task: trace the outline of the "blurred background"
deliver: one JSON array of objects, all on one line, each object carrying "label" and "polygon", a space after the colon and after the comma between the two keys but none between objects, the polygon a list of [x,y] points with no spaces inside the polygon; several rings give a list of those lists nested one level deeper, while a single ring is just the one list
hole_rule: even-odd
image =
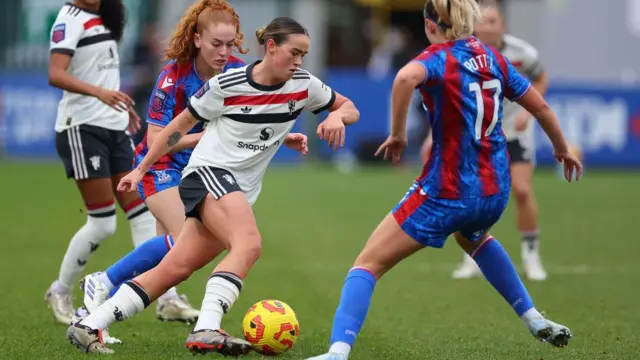
[{"label": "blurred background", "polygon": [[[569,139],[583,149],[589,168],[612,167],[634,168],[640,166],[640,39],[640,0],[619,0],[605,6],[597,0],[502,0],[501,5],[507,18],[507,31],[537,46],[551,80],[548,100],[557,112]],[[350,164],[356,159],[371,161],[371,147],[387,135],[389,121],[390,85],[396,70],[426,47],[421,18],[422,0],[236,0],[231,2],[240,14],[250,51],[244,58],[248,61],[258,59],[260,52],[253,35],[255,30],[277,15],[290,15],[307,26],[313,40],[312,48],[304,66],[339,91],[352,98],[361,110],[363,121],[349,129],[347,151],[334,154],[319,146],[314,158]],[[63,0],[15,0],[2,2],[0,8],[0,155],[11,158],[55,159],[53,125],[60,92],[47,85],[48,38],[51,27]],[[177,21],[191,0],[125,0],[129,12],[128,25],[121,47],[124,89],[135,98],[142,118],[151,89],[162,64],[162,51]],[[411,138],[409,158],[413,158],[424,134],[422,113],[414,110],[409,119]],[[535,130],[539,165],[544,166],[552,163],[549,142]],[[277,161],[298,161],[298,156],[282,150]],[[305,131],[312,131],[315,119],[298,124]]]}]

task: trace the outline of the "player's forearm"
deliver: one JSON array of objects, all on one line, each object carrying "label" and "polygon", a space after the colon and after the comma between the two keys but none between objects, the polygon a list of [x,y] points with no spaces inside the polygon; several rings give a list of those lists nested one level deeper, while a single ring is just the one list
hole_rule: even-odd
[{"label": "player's forearm", "polygon": [[201,138],[204,132],[199,132],[201,133],[188,134],[181,138],[179,142],[171,149],[171,152],[174,153],[181,151],[185,149],[193,149],[197,145]]},{"label": "player's forearm", "polygon": [[51,69],[49,72],[49,84],[57,88],[70,92],[88,96],[97,97],[102,88],[98,87],[80,80],[74,77],[66,71],[61,69]]},{"label": "player's forearm", "polygon": [[355,106],[355,104],[351,101],[346,101],[335,111],[339,113],[342,118],[344,125],[350,125],[356,123],[359,119],[360,115],[359,111]]},{"label": "player's forearm", "polygon": [[555,151],[563,153],[568,151],[568,145],[563,134],[558,120],[555,114],[548,104],[546,104],[532,114],[538,121],[543,130],[549,138]]},{"label": "player's forearm", "polygon": [[190,114],[188,110],[185,110],[165,127],[156,137],[147,154],[138,167],[143,171],[146,172],[160,157],[169,152],[175,147],[189,130],[194,126],[196,121]]}]

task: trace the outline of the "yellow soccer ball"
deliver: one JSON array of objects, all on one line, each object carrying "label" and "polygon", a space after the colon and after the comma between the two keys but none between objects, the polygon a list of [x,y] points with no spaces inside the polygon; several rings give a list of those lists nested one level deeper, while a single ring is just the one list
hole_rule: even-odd
[{"label": "yellow soccer ball", "polygon": [[274,300],[263,300],[250,307],[243,320],[243,333],[247,341],[251,343],[254,349],[261,354],[273,356],[281,354],[291,349],[295,344],[299,335],[299,323],[295,313],[291,307],[282,301]]}]

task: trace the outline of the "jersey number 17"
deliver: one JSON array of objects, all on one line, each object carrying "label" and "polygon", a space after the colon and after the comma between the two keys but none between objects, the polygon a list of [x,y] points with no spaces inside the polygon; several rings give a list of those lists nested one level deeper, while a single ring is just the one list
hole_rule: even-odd
[{"label": "jersey number 17", "polygon": [[[486,137],[490,136],[496,125],[498,120],[499,104],[500,95],[502,91],[501,82],[497,79],[492,79],[494,80],[485,81],[481,84],[477,82],[470,83],[469,87],[470,91],[475,93],[477,106],[477,111],[475,123],[475,139],[480,140],[483,136]],[[487,90],[490,89],[495,89],[493,96],[493,100],[494,104],[493,109],[493,113],[491,121],[483,135],[482,132],[482,126],[484,121],[485,111],[482,90]]]}]

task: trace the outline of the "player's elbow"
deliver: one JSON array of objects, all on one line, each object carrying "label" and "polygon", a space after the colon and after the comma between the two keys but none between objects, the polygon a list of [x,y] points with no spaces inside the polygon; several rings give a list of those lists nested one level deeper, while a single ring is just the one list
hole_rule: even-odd
[{"label": "player's elbow", "polygon": [[48,82],[50,86],[56,87],[60,88],[60,78],[61,80],[60,74],[58,69],[54,68],[50,68],[48,74]]},{"label": "player's elbow", "polygon": [[534,109],[531,110],[534,110],[529,112],[537,119],[542,119],[548,116],[552,110],[549,104],[545,101],[544,101],[537,104],[535,105]]}]

